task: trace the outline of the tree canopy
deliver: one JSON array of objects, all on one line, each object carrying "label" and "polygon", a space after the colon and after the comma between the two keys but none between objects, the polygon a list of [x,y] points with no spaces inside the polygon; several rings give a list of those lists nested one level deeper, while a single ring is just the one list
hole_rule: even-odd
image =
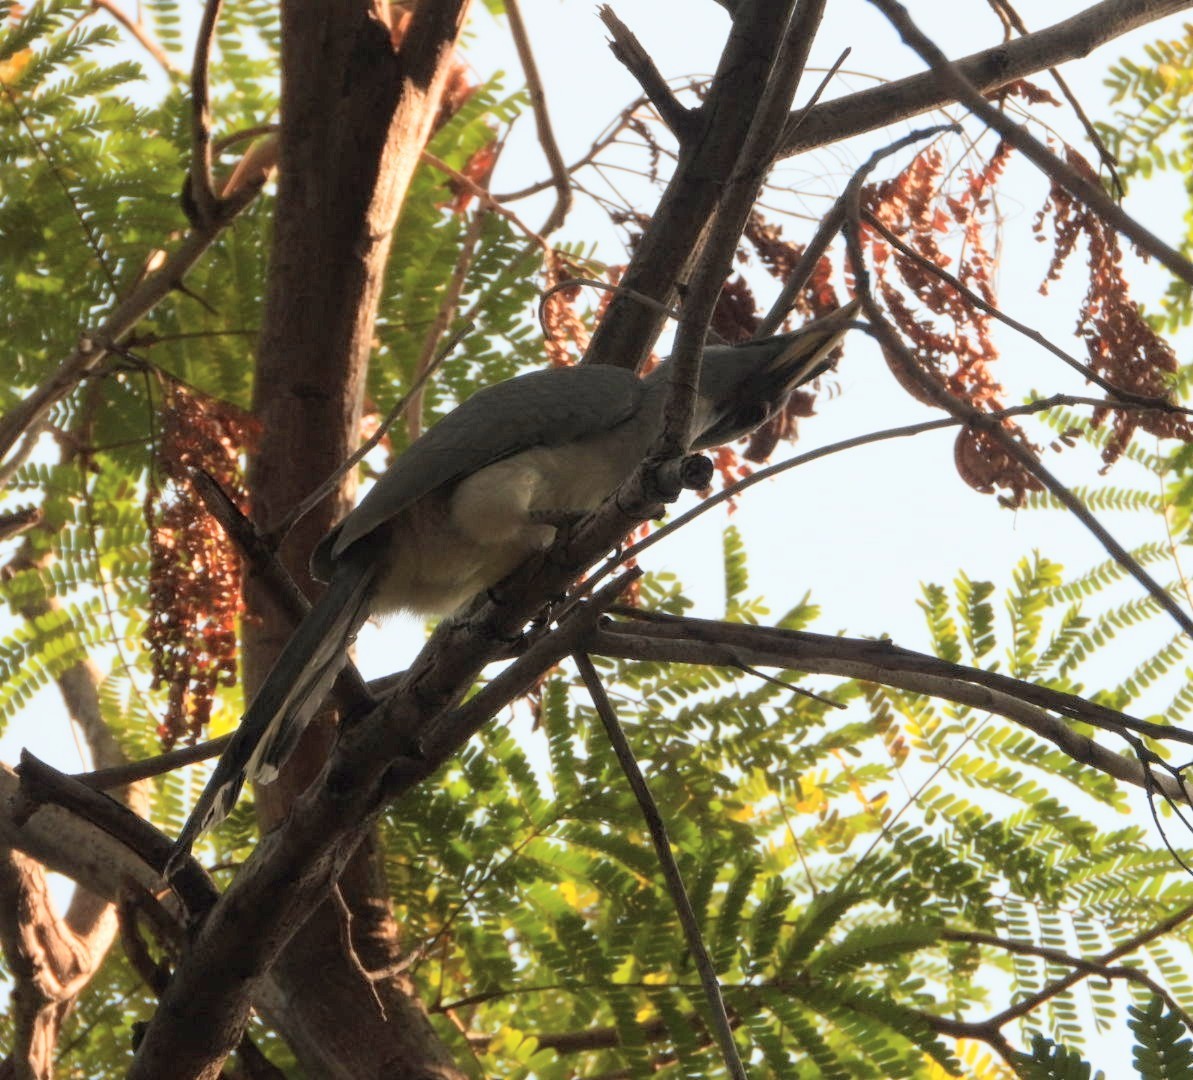
[{"label": "tree canopy", "polygon": [[[1184,567],[1193,511],[1193,435],[1176,335],[1193,319],[1193,234],[1140,211],[1168,177],[1193,198],[1193,36],[1179,0],[1102,0],[1030,28],[1006,0],[962,5],[984,20],[980,51],[954,57],[937,6],[880,0],[741,0],[669,13],[717,28],[709,74],[667,69],[635,33],[636,11],[572,12],[567,43],[546,36],[549,15],[514,0],[323,4],[208,0],[200,18],[169,0],[0,3],[0,721],[13,736],[68,723],[86,747],[90,769],[71,776],[28,753],[0,768],[0,937],[12,999],[0,1019],[5,1077],[247,1077],[1036,1077],[1193,1077],[1193,848],[1186,764],[1193,699],[1193,604]],[[390,663],[399,675],[367,683],[350,665],[279,781],[250,792],[168,887],[160,871],[205,774],[316,588],[305,567],[314,544],[397,454],[479,387],[549,364],[649,365],[667,328],[676,365],[693,372],[706,341],[743,342],[833,311],[855,296],[861,311],[838,365],[741,444],[712,451],[713,486],[654,522],[683,446],[682,396],[654,452],[623,490],[536,560]],[[1009,514],[1071,521],[1100,553],[1075,569],[1051,549],[1007,551],[1003,582],[973,572],[965,550],[938,550],[912,625],[825,625],[816,566],[758,558],[729,507],[761,506],[789,550],[835,511],[760,480],[943,431],[952,492],[908,478],[904,499],[918,507],[966,492]],[[535,55],[606,56],[635,94],[585,86],[608,126],[577,134]],[[657,557],[719,514],[720,556],[695,574],[724,584],[716,617]],[[818,44],[842,28],[903,41],[889,69],[859,72]],[[1000,298],[1009,279],[1048,291],[1063,317],[1025,320]],[[851,425],[850,359],[869,349],[876,408]],[[1070,60],[1085,64],[1107,74],[1105,100],[1074,92]],[[892,523],[875,518],[859,546],[881,565]],[[488,42],[508,35],[520,70],[496,71]],[[859,467],[841,496],[865,507],[873,480]],[[56,903],[51,872],[75,883]]]}]

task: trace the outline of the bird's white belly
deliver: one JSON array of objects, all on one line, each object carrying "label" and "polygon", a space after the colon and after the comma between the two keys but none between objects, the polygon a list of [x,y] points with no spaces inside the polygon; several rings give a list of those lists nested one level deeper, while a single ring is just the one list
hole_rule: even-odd
[{"label": "bird's white belly", "polygon": [[387,563],[391,570],[379,584],[375,610],[410,610],[423,613],[448,613],[506,576],[533,554],[552,545],[558,529],[535,515],[570,515],[593,510],[617,487],[639,461],[642,451],[625,438],[605,437],[555,448],[537,447],[481,469],[456,485],[449,494],[434,493],[400,515],[390,534],[394,537]]}]

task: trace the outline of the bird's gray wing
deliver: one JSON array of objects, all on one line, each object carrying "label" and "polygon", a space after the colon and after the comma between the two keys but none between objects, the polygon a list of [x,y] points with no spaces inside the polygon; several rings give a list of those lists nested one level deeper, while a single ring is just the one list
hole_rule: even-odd
[{"label": "bird's gray wing", "polygon": [[644,395],[642,382],[629,370],[604,365],[554,369],[531,373],[480,390],[426,432],[399,457],[358,505],[322,543],[312,564],[317,576],[327,574],[333,564],[356,542],[425,495],[507,457],[536,446],[554,446],[610,430],[633,415]]}]

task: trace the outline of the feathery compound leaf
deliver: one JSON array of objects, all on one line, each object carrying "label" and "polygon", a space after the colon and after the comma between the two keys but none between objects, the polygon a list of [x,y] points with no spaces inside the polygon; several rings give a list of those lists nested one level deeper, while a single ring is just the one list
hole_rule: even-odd
[{"label": "feathery compound leaf", "polygon": [[1132,1004],[1128,1009],[1128,1025],[1137,1037],[1132,1060],[1139,1075],[1147,1080],[1193,1080],[1193,1039],[1178,1016],[1169,1010],[1161,998],[1152,994],[1144,1008]]},{"label": "feathery compound leaf", "polygon": [[1016,1073],[1023,1080],[1104,1080],[1104,1073],[1100,1070],[1095,1074],[1091,1065],[1084,1061],[1077,1052],[1036,1033],[1033,1037],[1031,1056],[1020,1055],[1015,1062]]}]

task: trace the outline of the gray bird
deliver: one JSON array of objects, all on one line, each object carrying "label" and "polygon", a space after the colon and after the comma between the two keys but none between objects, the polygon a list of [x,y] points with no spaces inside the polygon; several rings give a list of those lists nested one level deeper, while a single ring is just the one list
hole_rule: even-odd
[{"label": "gray bird", "polygon": [[[480,390],[409,445],[361,501],[318,545],[311,560],[312,574],[328,586],[288,641],[248,709],[175,844],[166,872],[169,877],[198,836],[228,816],[246,779],[273,781],[344,665],[350,643],[367,617],[390,612],[451,613],[554,542],[559,521],[596,509],[638,466],[659,434],[668,390],[667,362],[644,378],[611,365],[558,368],[523,375]],[[820,374],[858,309],[855,301],[795,332],[733,347],[714,346],[704,349],[693,425],[693,451],[722,445],[756,429],[783,406],[792,388]]]}]

